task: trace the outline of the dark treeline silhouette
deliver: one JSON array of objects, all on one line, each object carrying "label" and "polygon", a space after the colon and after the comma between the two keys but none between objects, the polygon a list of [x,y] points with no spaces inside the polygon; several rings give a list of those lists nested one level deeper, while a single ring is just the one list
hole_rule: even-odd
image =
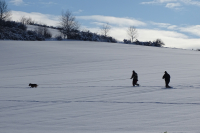
[{"label": "dark treeline silhouette", "polygon": [[141,42],[136,39],[136,41],[134,42],[132,42],[129,40],[124,39],[124,43],[127,44],[133,44],[137,45],[150,46],[161,47],[165,45],[163,41],[160,39],[158,39],[152,42],[151,41],[147,42]]},{"label": "dark treeline silhouette", "polygon": [[26,40],[33,41],[37,40],[41,41],[46,39],[45,38],[43,35],[39,34],[38,34],[34,31],[27,31],[27,29],[26,25],[23,24],[19,22],[9,21],[1,20],[0,31],[0,39],[3,40]]},{"label": "dark treeline silhouette", "polygon": [[103,35],[98,35],[100,34],[93,33],[88,30],[89,31],[83,31],[75,30],[77,31],[72,31],[71,34],[69,34],[67,38],[70,39],[78,40],[89,41],[93,41],[104,42],[108,42],[117,43],[117,40],[111,37]]},{"label": "dark treeline silhouette", "polygon": [[[28,40],[33,41],[38,40],[42,41],[46,39],[52,38],[52,34],[50,33],[49,28],[56,29],[61,33],[55,37],[55,39],[60,40],[67,39],[80,40],[89,41],[108,42],[117,43],[117,41],[115,38],[108,36],[108,32],[110,31],[111,27],[108,23],[103,25],[101,29],[101,30],[103,34],[102,35],[96,34],[98,33],[93,33],[88,30],[86,31],[80,31],[80,24],[76,21],[76,17],[73,15],[71,11],[67,10],[66,12],[62,12],[62,15],[60,19],[60,23],[59,27],[48,26],[44,24],[40,24],[33,20],[32,18],[23,16],[19,21],[21,22],[10,21],[11,12],[8,9],[7,4],[4,0],[0,0],[0,10],[1,8],[0,17],[0,39],[3,40]],[[134,43],[133,40],[137,36],[137,32],[136,27],[132,26],[128,28],[128,33],[131,38],[132,41],[126,40],[124,40],[124,43],[131,44],[150,46],[155,46],[160,47],[164,45],[166,45],[159,39],[155,40],[157,41],[151,42],[141,42],[137,40]],[[32,31],[27,30],[27,26],[25,25],[34,25],[36,30]]]}]

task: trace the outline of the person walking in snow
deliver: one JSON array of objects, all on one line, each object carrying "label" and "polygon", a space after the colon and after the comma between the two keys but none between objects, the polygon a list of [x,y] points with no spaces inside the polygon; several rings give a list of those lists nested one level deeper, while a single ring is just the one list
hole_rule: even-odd
[{"label": "person walking in snow", "polygon": [[137,84],[138,78],[138,77],[137,73],[133,70],[133,71],[132,75],[130,79],[133,79],[132,84],[134,86],[139,86],[139,84]]},{"label": "person walking in snow", "polygon": [[170,76],[165,70],[164,74],[165,73],[163,76],[163,79],[165,79],[166,88],[170,88],[169,84],[170,80]]}]

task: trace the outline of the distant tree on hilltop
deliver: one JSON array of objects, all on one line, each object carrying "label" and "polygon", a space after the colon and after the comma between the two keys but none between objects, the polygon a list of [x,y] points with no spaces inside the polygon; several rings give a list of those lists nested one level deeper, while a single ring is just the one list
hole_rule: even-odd
[{"label": "distant tree on hilltop", "polygon": [[62,12],[62,15],[60,19],[60,30],[59,28],[60,33],[64,36],[65,39],[67,36],[68,40],[69,38],[71,35],[71,34],[75,34],[73,33],[78,31],[80,26],[78,22],[77,22],[75,17],[68,9],[66,12]]},{"label": "distant tree on hilltop", "polygon": [[109,30],[110,32],[111,27],[108,23],[104,24],[103,24],[101,28],[102,36],[103,34],[106,38],[108,35]]},{"label": "distant tree on hilltop", "polygon": [[4,20],[5,21],[9,20],[11,15],[11,13],[7,6],[7,4],[4,0],[0,0],[0,21]]},{"label": "distant tree on hilltop", "polygon": [[24,16],[22,16],[19,21],[23,24],[27,25],[31,25],[38,24],[36,22],[31,19],[33,18],[28,17],[30,18],[28,18]]},{"label": "distant tree on hilltop", "polygon": [[135,27],[134,26],[130,26],[127,30],[128,35],[131,39],[131,42],[133,42],[133,41],[137,36],[137,31]]},{"label": "distant tree on hilltop", "polygon": [[4,0],[0,0],[0,31],[3,30],[4,27],[3,26],[4,21],[6,21],[10,19],[11,13],[7,6],[7,4]]}]

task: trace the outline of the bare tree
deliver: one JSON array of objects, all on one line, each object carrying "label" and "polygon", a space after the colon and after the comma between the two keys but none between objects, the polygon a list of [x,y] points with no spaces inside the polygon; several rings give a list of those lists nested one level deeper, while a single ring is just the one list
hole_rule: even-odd
[{"label": "bare tree", "polygon": [[62,12],[62,15],[60,19],[60,31],[59,29],[60,33],[64,36],[65,39],[66,35],[68,39],[69,37],[69,36],[73,34],[73,32],[77,31],[78,30],[80,26],[78,22],[77,22],[75,17],[68,9],[66,12]]},{"label": "bare tree", "polygon": [[30,25],[39,24],[35,21],[31,19],[33,18],[29,17],[30,18],[23,16],[22,16],[19,21],[23,24],[26,25]]},{"label": "bare tree", "polygon": [[105,24],[103,24],[101,28],[101,31],[104,36],[107,37],[109,30],[110,32],[111,26],[107,23]]},{"label": "bare tree", "polygon": [[19,21],[20,22],[25,25],[26,25],[26,20],[27,20],[25,16],[22,16]]},{"label": "bare tree", "polygon": [[26,24],[28,25],[32,25],[37,23],[33,20],[32,19],[31,17],[27,18],[26,19]]},{"label": "bare tree", "polygon": [[5,21],[9,20],[11,15],[11,13],[7,6],[7,2],[6,4],[5,0],[0,0],[0,21],[4,20]]},{"label": "bare tree", "polygon": [[136,28],[134,26],[130,26],[127,31],[128,35],[131,39],[131,42],[133,42],[133,41],[137,36],[138,34]]},{"label": "bare tree", "polygon": [[37,26],[34,31],[38,34],[41,35],[42,35],[46,38],[51,38],[52,36],[52,35],[48,28],[47,27]]}]

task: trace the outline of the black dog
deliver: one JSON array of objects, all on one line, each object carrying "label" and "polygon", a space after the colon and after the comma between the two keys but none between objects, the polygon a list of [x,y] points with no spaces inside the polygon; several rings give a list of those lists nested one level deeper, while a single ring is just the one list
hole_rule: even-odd
[{"label": "black dog", "polygon": [[33,87],[37,88],[38,85],[36,84],[31,84],[30,82],[29,86],[32,88],[35,88]]}]

